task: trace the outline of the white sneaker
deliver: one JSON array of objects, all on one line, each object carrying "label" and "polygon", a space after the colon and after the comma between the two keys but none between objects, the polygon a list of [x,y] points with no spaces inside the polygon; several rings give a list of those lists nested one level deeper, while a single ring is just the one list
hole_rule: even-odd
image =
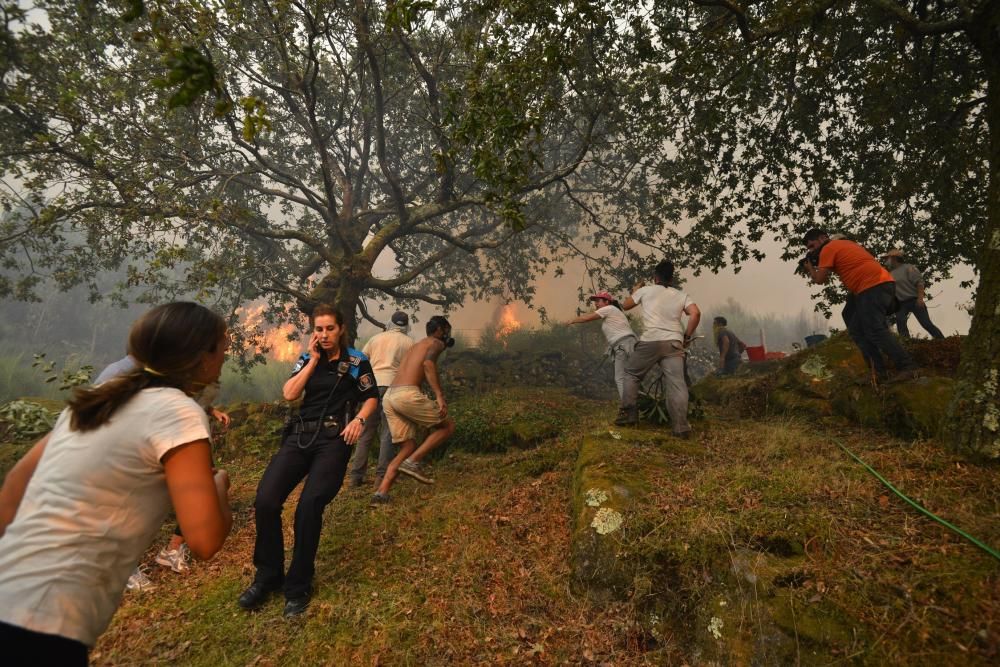
[{"label": "white sneaker", "polygon": [[176,549],[171,550],[166,547],[162,548],[155,558],[155,562],[159,565],[172,570],[177,573],[182,573],[188,570],[189,550],[186,544],[183,543]]},{"label": "white sneaker", "polygon": [[137,566],[129,578],[126,585],[126,590],[136,592],[141,592],[153,589],[155,586],[141,566]]}]

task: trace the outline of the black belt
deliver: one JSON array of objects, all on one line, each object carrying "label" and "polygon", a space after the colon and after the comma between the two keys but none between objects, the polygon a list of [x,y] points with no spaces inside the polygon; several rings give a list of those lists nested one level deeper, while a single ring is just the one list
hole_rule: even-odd
[{"label": "black belt", "polygon": [[338,429],[341,425],[339,420],[334,417],[327,417],[321,420],[309,421],[293,420],[289,426],[289,434],[308,433],[312,433],[324,429]]}]

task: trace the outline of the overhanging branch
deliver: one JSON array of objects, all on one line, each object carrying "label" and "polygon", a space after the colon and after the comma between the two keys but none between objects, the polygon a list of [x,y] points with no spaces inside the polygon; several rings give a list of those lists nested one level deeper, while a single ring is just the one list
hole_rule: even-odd
[{"label": "overhanging branch", "polygon": [[455,246],[449,246],[434,254],[429,256],[419,263],[412,267],[406,272],[391,279],[380,279],[372,277],[367,282],[366,286],[384,291],[390,290],[405,284],[413,280],[426,270],[449,256],[459,249]]},{"label": "overhanging branch", "polygon": [[443,306],[450,305],[451,302],[446,299],[433,297],[420,293],[403,291],[390,288],[379,288],[384,294],[400,300],[418,300],[432,305]]},{"label": "overhanging branch", "polygon": [[866,0],[870,5],[886,13],[904,28],[908,32],[914,35],[923,36],[951,33],[962,31],[969,27],[971,18],[966,18],[937,21],[924,21],[913,15],[910,11],[893,0]]}]

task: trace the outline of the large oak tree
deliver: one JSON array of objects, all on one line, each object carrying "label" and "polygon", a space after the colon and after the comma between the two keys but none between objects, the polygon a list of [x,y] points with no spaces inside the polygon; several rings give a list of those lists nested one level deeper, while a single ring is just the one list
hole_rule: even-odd
[{"label": "large oak tree", "polygon": [[618,39],[606,15],[567,3],[517,9],[500,2],[246,0],[242,2],[145,2],[125,18],[116,3],[40,2],[32,13],[7,5],[0,76],[0,171],[7,214],[0,230],[1,292],[27,298],[48,278],[62,287],[94,281],[99,272],[127,266],[130,286],[145,286],[147,300],[196,293],[232,308],[255,298],[268,301],[270,322],[292,319],[318,301],[340,303],[354,328],[356,315],[379,321],[367,306],[384,300],[445,306],[492,294],[530,298],[532,277],[575,236],[582,209],[568,198],[572,176],[601,144],[618,80],[615,57],[595,59],[603,40]]}]

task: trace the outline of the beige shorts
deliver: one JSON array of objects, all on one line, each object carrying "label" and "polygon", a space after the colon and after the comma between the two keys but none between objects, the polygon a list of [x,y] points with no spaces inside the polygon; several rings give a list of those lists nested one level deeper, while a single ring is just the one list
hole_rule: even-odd
[{"label": "beige shorts", "polygon": [[386,416],[392,438],[393,444],[416,438],[418,427],[432,428],[440,425],[443,420],[440,414],[440,407],[436,401],[430,399],[416,386],[389,387],[383,398],[383,409]]}]

